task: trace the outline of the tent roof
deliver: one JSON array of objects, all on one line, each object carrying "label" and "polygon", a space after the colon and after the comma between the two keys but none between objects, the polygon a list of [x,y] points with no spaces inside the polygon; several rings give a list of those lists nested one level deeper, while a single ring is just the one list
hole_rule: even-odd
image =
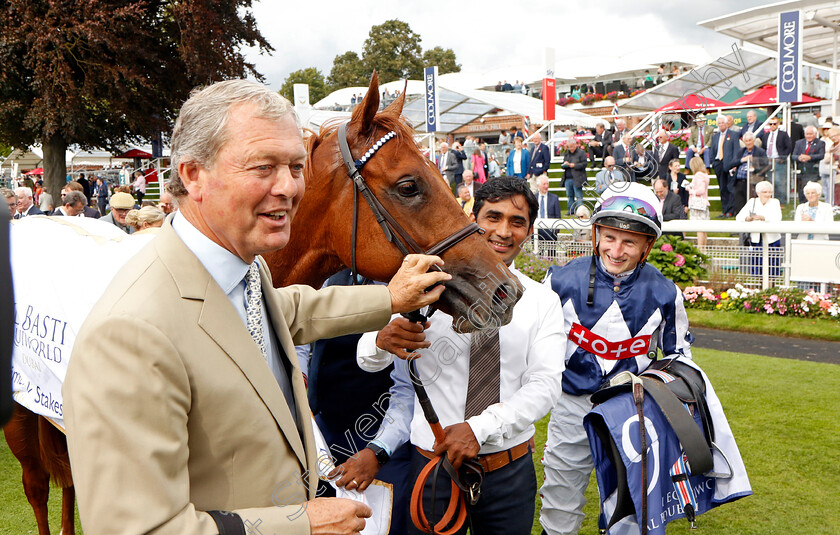
[{"label": "tent roof", "polygon": [[[544,124],[543,113],[541,100],[521,94],[480,90],[452,89],[438,85],[438,98],[441,111],[439,128],[439,132],[451,132],[474,120],[497,110],[503,110],[511,114],[526,116],[534,123]],[[599,119],[577,111],[555,106],[555,116],[558,123],[566,125],[579,125],[593,129]],[[405,105],[403,112],[413,123],[417,129],[425,131],[425,98],[414,98]]]},{"label": "tent roof", "polygon": [[701,111],[713,107],[719,107],[728,105],[724,102],[719,100],[708,98],[694,94],[690,94],[685,97],[678,98],[672,102],[654,110],[658,112],[665,111],[692,111],[696,110]]},{"label": "tent roof", "polygon": [[620,105],[620,110],[625,112],[654,110],[685,96],[693,94],[720,100],[733,86],[746,93],[775,81],[777,59],[765,53],[743,49],[737,49],[732,52],[680,76],[669,80],[649,89],[643,93],[629,99]]},{"label": "tent roof", "polygon": [[803,60],[818,65],[837,68],[833,63],[835,43],[835,33],[840,31],[840,2],[820,0],[789,0],[744,10],[724,16],[698,22],[699,25],[742,41],[775,51],[778,49],[778,35],[779,13],[797,10],[803,10]]},{"label": "tent roof", "polygon": [[[777,88],[773,85],[768,85],[741,97],[733,102],[732,103],[733,106],[740,105],[773,104],[773,105],[777,104]],[[818,102],[820,100],[803,94],[802,100],[798,103],[809,103]]]}]

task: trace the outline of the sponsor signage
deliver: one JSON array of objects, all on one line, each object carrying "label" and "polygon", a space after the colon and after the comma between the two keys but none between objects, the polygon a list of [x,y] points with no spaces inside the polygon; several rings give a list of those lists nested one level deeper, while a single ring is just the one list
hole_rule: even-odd
[{"label": "sponsor signage", "polygon": [[437,132],[439,120],[439,106],[437,88],[437,82],[438,66],[426,67],[424,71],[425,98],[426,102],[426,128],[427,132]]},{"label": "sponsor signage", "polygon": [[802,27],[801,10],[780,13],[778,36],[778,44],[777,103],[789,102],[787,103],[798,102],[802,100],[801,72],[802,62]]}]

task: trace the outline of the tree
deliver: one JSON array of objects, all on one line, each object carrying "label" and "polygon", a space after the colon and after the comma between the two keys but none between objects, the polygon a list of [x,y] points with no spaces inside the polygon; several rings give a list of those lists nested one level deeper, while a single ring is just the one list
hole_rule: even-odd
[{"label": "tree", "polygon": [[99,0],[93,3],[70,0],[0,0],[0,136],[0,141],[21,148],[40,142],[44,150],[45,186],[57,199],[66,174],[65,151],[69,144],[114,150],[128,142],[152,138],[169,129],[175,114],[194,86],[251,74],[261,80],[253,65],[245,61],[238,48],[242,45],[258,46],[263,52],[273,50],[258,30],[250,10],[252,0]]},{"label": "tree", "polygon": [[456,57],[454,51],[450,48],[444,49],[439,46],[427,50],[423,54],[422,63],[424,67],[437,66],[439,74],[443,74],[457,72],[461,72],[461,65],[456,62]]},{"label": "tree", "polygon": [[285,80],[280,90],[280,94],[293,102],[293,88],[294,84],[309,84],[310,102],[312,105],[325,97],[327,93],[324,76],[318,69],[310,67],[292,72]]},{"label": "tree", "polygon": [[328,90],[331,92],[341,88],[359,86],[367,87],[369,80],[370,72],[367,72],[365,67],[357,54],[351,50],[335,57],[330,74],[327,79]]},{"label": "tree", "polygon": [[362,62],[368,75],[375,69],[379,75],[380,83],[385,83],[396,80],[407,78],[418,79],[422,77],[423,65],[421,58],[421,37],[410,29],[408,24],[397,19],[392,19],[382,24],[371,28],[368,39],[364,42]]}]

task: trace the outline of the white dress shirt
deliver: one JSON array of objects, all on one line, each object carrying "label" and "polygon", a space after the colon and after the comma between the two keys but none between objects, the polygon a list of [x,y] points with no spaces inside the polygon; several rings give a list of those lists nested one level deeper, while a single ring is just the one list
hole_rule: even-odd
[{"label": "white dress shirt", "polygon": [[[181,213],[177,211],[172,220],[172,226],[174,231],[197,258],[226,295],[244,324],[247,325],[246,313],[245,278],[250,266],[238,257],[211,240],[192,225]],[[287,371],[281,363],[278,350],[280,346],[273,329],[270,324],[264,297],[261,302],[262,312],[262,324],[266,347],[267,363],[272,373],[283,391],[293,417],[296,415],[293,392]],[[262,288],[263,293],[272,289]]]},{"label": "white dress shirt", "polygon": [[[566,342],[562,308],[557,295],[549,289],[510,268],[525,288],[524,294],[515,307],[511,322],[500,329],[500,401],[467,421],[481,447],[480,454],[503,451],[528,440],[534,435],[534,423],[547,414],[561,396],[561,377],[565,368],[564,359]],[[438,311],[430,318],[431,326],[425,333],[432,347],[420,351],[417,368],[443,428],[464,421],[471,335],[455,333],[451,328],[452,318]],[[358,364],[367,371],[380,371],[393,361],[395,356],[376,347],[376,332],[363,335],[357,347]],[[428,451],[433,449],[434,437],[419,405],[415,399],[410,437],[412,444]],[[396,380],[405,366],[397,366],[393,376]],[[388,425],[389,419],[387,412],[382,426]]]}]

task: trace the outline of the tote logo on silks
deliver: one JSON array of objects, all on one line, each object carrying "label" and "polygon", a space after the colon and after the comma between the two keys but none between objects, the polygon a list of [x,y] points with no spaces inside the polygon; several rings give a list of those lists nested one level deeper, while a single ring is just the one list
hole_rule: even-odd
[{"label": "tote logo on silks", "polygon": [[578,323],[573,323],[568,339],[586,351],[607,360],[619,360],[647,355],[647,351],[650,345],[650,335],[644,335],[616,342],[610,341],[594,333]]}]

